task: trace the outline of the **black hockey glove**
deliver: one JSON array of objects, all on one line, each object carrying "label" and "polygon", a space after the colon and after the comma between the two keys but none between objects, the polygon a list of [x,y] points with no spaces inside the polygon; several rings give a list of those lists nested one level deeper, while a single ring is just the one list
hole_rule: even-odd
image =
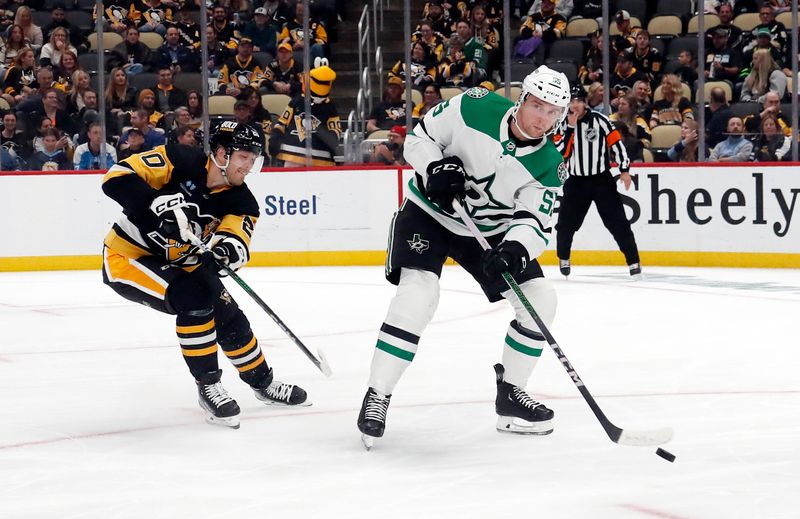
[{"label": "black hockey glove", "polygon": [[183,243],[191,243],[190,238],[193,234],[192,223],[190,213],[190,207],[185,200],[183,194],[179,193],[161,195],[155,198],[149,208],[157,215],[159,222],[159,232],[164,238],[171,239]]},{"label": "black hockey glove", "polygon": [[522,244],[516,241],[503,241],[497,247],[484,251],[481,257],[481,263],[483,272],[488,278],[493,279],[500,277],[503,272],[508,272],[513,276],[517,276],[525,270],[529,261],[528,252]]},{"label": "black hockey glove", "polygon": [[427,179],[425,187],[425,196],[432,202],[438,205],[446,211],[451,211],[452,203],[456,196],[463,196],[466,192],[465,182],[466,178],[466,172],[460,158],[454,156],[450,157],[445,157],[440,160],[431,162],[427,168]]},{"label": "black hockey glove", "polygon": [[[246,246],[239,240],[232,236],[215,236],[211,243],[211,251],[215,259],[220,263],[225,265],[232,270],[235,271],[242,267],[248,260],[248,254]],[[219,274],[225,275],[224,268]]]}]

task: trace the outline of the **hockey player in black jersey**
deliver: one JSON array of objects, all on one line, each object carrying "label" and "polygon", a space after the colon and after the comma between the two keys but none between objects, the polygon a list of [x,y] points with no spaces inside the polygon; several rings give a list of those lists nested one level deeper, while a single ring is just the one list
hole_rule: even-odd
[{"label": "hockey player in black jersey", "polygon": [[[211,152],[208,156],[200,150],[179,144],[170,144],[128,157],[111,167],[103,179],[103,191],[123,207],[122,214],[104,240],[103,281],[124,298],[175,316],[178,339],[184,359],[196,381],[200,404],[207,422],[235,428],[239,427],[239,407],[221,385],[217,355],[218,345],[237,369],[241,379],[251,386],[257,399],[269,405],[308,405],[306,392],[300,387],[275,380],[245,316],[219,279],[217,263],[223,263],[235,271],[249,261],[249,245],[259,213],[258,203],[244,182],[247,173],[260,170],[262,145],[258,132],[249,125],[226,121],[216,128],[210,139]],[[212,250],[213,258],[203,256],[198,248],[191,244],[198,237]]]}]

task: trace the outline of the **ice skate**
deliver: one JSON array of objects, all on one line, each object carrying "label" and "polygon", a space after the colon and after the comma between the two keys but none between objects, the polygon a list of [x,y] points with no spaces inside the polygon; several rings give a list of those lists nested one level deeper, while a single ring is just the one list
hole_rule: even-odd
[{"label": "ice skate", "polygon": [[494,368],[496,373],[497,389],[497,395],[495,405],[498,416],[496,427],[498,431],[522,434],[546,435],[553,432],[552,420],[554,413],[544,405],[534,400],[521,388],[504,381],[504,368],[502,364],[496,364]]},{"label": "ice skate", "polygon": [[220,382],[222,371],[217,370],[202,375],[196,382],[198,389],[199,399],[199,403],[204,412],[204,417],[206,422],[213,425],[219,425],[236,429],[240,428],[239,417],[240,409],[235,400],[230,397],[222,386]]},{"label": "ice skate", "polygon": [[640,263],[631,263],[633,264],[628,265],[629,269],[629,273],[633,280],[637,281],[641,281],[643,279],[642,275],[642,271]]},{"label": "ice skate", "polygon": [[570,275],[571,271],[571,267],[570,260],[568,259],[562,259],[560,260],[559,261],[559,268],[560,272],[563,276],[567,277]]},{"label": "ice skate", "polygon": [[311,402],[307,400],[307,395],[306,391],[296,385],[284,383],[279,381],[273,380],[273,370],[270,368],[267,380],[263,386],[252,388],[257,399],[268,406],[310,406]]},{"label": "ice skate", "polygon": [[383,436],[385,428],[386,416],[390,401],[391,395],[382,395],[370,387],[365,395],[358,418],[358,427],[362,434],[362,442],[367,450],[370,451],[374,443],[374,438]]}]

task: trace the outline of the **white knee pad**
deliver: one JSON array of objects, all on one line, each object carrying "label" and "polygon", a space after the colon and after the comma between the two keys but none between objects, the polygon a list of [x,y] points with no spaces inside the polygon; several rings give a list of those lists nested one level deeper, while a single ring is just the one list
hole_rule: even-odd
[{"label": "white knee pad", "polygon": [[[549,280],[541,277],[526,281],[520,285],[521,290],[533,307],[536,312],[548,328],[552,325],[555,315],[557,304],[557,297],[556,292]],[[533,319],[514,293],[510,290],[503,293],[504,297],[509,300],[515,312],[516,319],[520,325],[530,330],[536,331],[540,331]]]},{"label": "white knee pad", "polygon": [[396,295],[391,302],[384,322],[398,328],[402,329],[419,336],[432,319],[439,302],[439,279],[437,275],[431,272],[416,269],[402,268]]}]

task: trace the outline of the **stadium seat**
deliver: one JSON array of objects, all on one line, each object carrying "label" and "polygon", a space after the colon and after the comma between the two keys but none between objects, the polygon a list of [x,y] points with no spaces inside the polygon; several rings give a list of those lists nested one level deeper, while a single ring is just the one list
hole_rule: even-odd
[{"label": "stadium seat", "polygon": [[529,59],[514,59],[511,63],[511,81],[517,81],[521,82],[524,78],[536,68],[536,64],[535,60]]},{"label": "stadium seat", "polygon": [[209,106],[208,111],[209,115],[213,115],[232,116],[233,112],[233,108],[236,100],[233,96],[223,95],[209,96]]},{"label": "stadium seat", "polygon": [[730,110],[733,115],[739,117],[743,119],[750,115],[754,115],[760,113],[761,109],[760,103],[746,102],[738,102],[730,105]]},{"label": "stadium seat", "polygon": [[[705,31],[720,24],[720,20],[718,16],[714,14],[704,14]],[[687,33],[692,34],[696,34],[698,31],[699,20],[699,16],[695,15],[689,20],[687,29]]]},{"label": "stadium seat", "polygon": [[[103,41],[104,49],[110,49],[118,44],[123,42],[123,38],[120,34],[113,32],[104,32],[102,41]],[[87,37],[91,49],[97,51],[97,33],[92,32]]]},{"label": "stadium seat", "polygon": [[615,10],[627,10],[631,16],[641,20],[646,19],[646,2],[643,0],[617,0]]},{"label": "stadium seat", "polygon": [[677,59],[680,53],[684,50],[690,50],[697,56],[698,42],[697,37],[680,36],[670,40],[666,55],[667,59]]},{"label": "stadium seat", "polygon": [[388,140],[389,130],[375,130],[367,135],[367,139],[374,140],[383,141]]},{"label": "stadium seat", "polygon": [[[414,106],[415,106],[423,101],[423,97],[422,93],[418,90],[416,89],[412,89],[412,102]],[[403,100],[405,100],[405,90],[403,90],[402,99]]]},{"label": "stadium seat", "polygon": [[261,96],[263,106],[272,114],[282,115],[284,112],[291,99],[287,94],[275,94],[265,94]]},{"label": "stadium seat", "polygon": [[[510,88],[510,96],[506,98],[512,101],[516,102],[522,90],[520,86],[513,86],[513,84]],[[505,85],[500,85],[495,92],[502,97],[506,97],[505,92]]]},{"label": "stadium seat", "polygon": [[584,48],[582,40],[572,39],[560,39],[554,41],[551,45],[549,51],[548,59],[563,61],[564,60],[571,61],[577,65],[582,64],[584,53]]},{"label": "stadium seat", "polygon": [[[709,81],[704,83],[704,101],[702,102],[709,103],[710,94],[711,90],[716,87],[721,87],[725,92],[726,99],[730,102],[733,98],[733,91],[730,83],[726,81]],[[700,93],[698,90],[695,97],[695,102],[700,102]]]},{"label": "stadium seat", "polygon": [[643,153],[643,162],[647,163],[651,163],[654,162],[654,158],[652,153],[649,149],[645,148],[644,147],[642,151]]},{"label": "stadium seat", "polygon": [[659,15],[653,17],[648,24],[647,29],[651,36],[658,35],[668,35],[677,36],[681,34],[682,30],[682,21],[678,16],[672,15]]},{"label": "stadium seat", "polygon": [[47,26],[52,20],[52,14],[48,11],[32,11],[31,14],[32,22],[37,25],[41,27]]},{"label": "stadium seat", "polygon": [[659,0],[654,14],[655,16],[664,15],[675,15],[687,20],[692,14],[692,0]]},{"label": "stadium seat", "polygon": [[[691,100],[691,90],[688,84],[682,82],[682,87],[681,96],[687,98],[685,99]],[[663,99],[662,90],[662,86],[658,85],[653,95],[653,102]]]},{"label": "stadium seat", "polygon": [[75,0],[74,4],[76,8],[91,13],[95,7],[96,4],[96,0]]},{"label": "stadium seat", "polygon": [[90,12],[78,10],[65,10],[65,19],[85,33],[92,30],[94,27],[94,21]]},{"label": "stadium seat", "polygon": [[448,100],[457,95],[461,94],[464,90],[458,87],[441,87],[442,100]]},{"label": "stadium seat", "polygon": [[141,32],[140,35],[140,42],[146,45],[149,49],[153,50],[158,49],[162,45],[164,40],[162,36],[155,32]]},{"label": "stadium seat", "polygon": [[158,74],[154,72],[143,72],[130,77],[129,78],[129,83],[140,91],[147,88],[151,88],[157,83],[158,79]]},{"label": "stadium seat", "polygon": [[63,5],[66,10],[70,10],[74,8],[75,4],[74,0],[45,0],[43,6],[43,10],[49,13],[51,11],[58,5]]},{"label": "stadium seat", "polygon": [[791,11],[780,13],[780,14],[776,16],[776,21],[783,23],[785,27],[790,28],[792,25],[792,15]]},{"label": "stadium seat", "polygon": [[760,21],[758,13],[742,13],[735,17],[732,24],[743,30],[748,32],[760,24]]},{"label": "stadium seat", "polygon": [[[642,22],[637,18],[631,15],[630,22],[630,27],[642,27]],[[617,23],[613,23],[609,29],[609,33],[612,37],[620,34],[616,24]]]},{"label": "stadium seat", "polygon": [[569,20],[566,29],[566,37],[585,37],[595,31],[600,27],[595,19],[580,18]]},{"label": "stadium seat", "polygon": [[80,67],[88,72],[92,73],[97,71],[98,65],[98,56],[97,52],[86,52],[78,56],[78,63]]},{"label": "stadium seat", "polygon": [[571,84],[577,81],[578,73],[578,66],[574,63],[570,61],[555,61],[553,62],[549,62],[547,66],[554,70],[564,73]]},{"label": "stadium seat", "polygon": [[202,91],[202,75],[198,72],[179,72],[181,73],[175,74],[173,79],[175,86],[185,91],[194,90]]},{"label": "stadium seat", "polygon": [[262,68],[266,68],[269,63],[275,58],[272,54],[268,52],[253,52],[253,56]]},{"label": "stadium seat", "polygon": [[670,40],[657,37],[652,37],[650,41],[650,45],[658,50],[661,55],[665,56],[666,49],[667,43]]},{"label": "stadium seat", "polygon": [[656,149],[667,149],[672,147],[680,138],[680,125],[675,124],[673,125],[659,125],[651,129],[651,148]]},{"label": "stadium seat", "polygon": [[9,110],[10,108],[10,106],[8,102],[5,98],[0,98],[0,110]]}]

